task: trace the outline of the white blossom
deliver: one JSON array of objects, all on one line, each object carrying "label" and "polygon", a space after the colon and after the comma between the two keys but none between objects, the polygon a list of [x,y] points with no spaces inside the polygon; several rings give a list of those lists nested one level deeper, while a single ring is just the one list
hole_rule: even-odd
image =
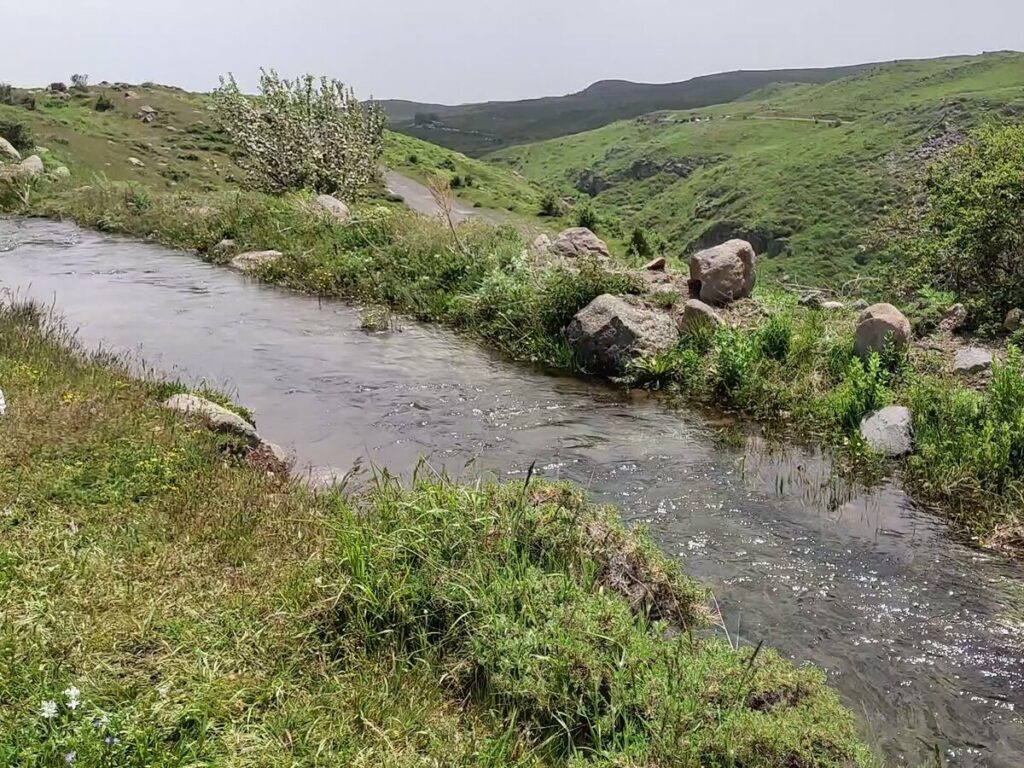
[{"label": "white blossom", "polygon": [[80,692],[78,688],[72,685],[64,691],[64,694],[67,698],[67,705],[70,710],[76,710],[80,703]]},{"label": "white blossom", "polygon": [[53,700],[44,700],[41,705],[41,716],[46,719],[51,719],[57,716],[58,710],[57,702]]}]

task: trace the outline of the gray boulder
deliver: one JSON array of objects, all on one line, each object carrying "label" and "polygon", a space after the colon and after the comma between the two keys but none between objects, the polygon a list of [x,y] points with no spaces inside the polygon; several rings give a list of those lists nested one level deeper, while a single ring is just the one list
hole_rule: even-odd
[{"label": "gray boulder", "polygon": [[246,273],[250,273],[272,264],[284,256],[281,252],[274,250],[268,250],[264,251],[253,251],[240,254],[231,259],[230,266],[235,269]]},{"label": "gray boulder", "polygon": [[657,257],[646,264],[643,269],[647,271],[665,271],[667,263],[665,257]]},{"label": "gray boulder", "polygon": [[65,166],[59,166],[54,169],[52,173],[55,179],[61,181],[65,181],[71,179],[71,173],[69,169]]},{"label": "gray boulder", "polygon": [[5,138],[0,135],[0,159],[5,157],[11,160],[17,161],[21,161],[21,153]]},{"label": "gray boulder", "polygon": [[756,255],[751,244],[743,240],[735,239],[715,247],[698,252],[690,257],[689,268],[691,294],[709,304],[720,305],[750,296],[756,281]]},{"label": "gray boulder", "polygon": [[245,439],[253,445],[258,445],[261,441],[256,429],[253,425],[235,413],[219,405],[199,396],[190,394],[177,394],[169,398],[163,403],[163,407],[201,420],[213,431],[236,435]]},{"label": "gray boulder", "polygon": [[810,292],[800,296],[798,300],[798,305],[809,308],[820,308],[823,302],[823,298],[821,294],[817,292]]},{"label": "gray boulder", "polygon": [[963,375],[970,375],[990,369],[992,365],[993,353],[989,350],[979,347],[967,347],[957,351],[954,361],[954,372]]},{"label": "gray boulder", "polygon": [[672,349],[678,339],[678,329],[668,314],[633,305],[618,297],[606,294],[596,298],[575,316],[565,330],[565,339],[579,355],[585,366],[592,371],[606,373],[621,373],[633,359]]},{"label": "gray boulder", "polygon": [[348,207],[345,203],[330,195],[326,194],[321,194],[316,197],[316,204],[327,212],[339,222],[346,223],[351,220],[351,213]]},{"label": "gray boulder", "polygon": [[963,327],[967,320],[968,316],[968,312],[965,306],[961,302],[951,306],[944,314],[939,324],[940,329],[949,332],[953,332],[958,330]]},{"label": "gray boulder", "polygon": [[45,170],[43,162],[38,155],[31,155],[20,163],[21,174],[31,177],[41,176]]},{"label": "gray boulder", "polygon": [[611,255],[606,243],[598,237],[589,229],[580,227],[563,230],[550,245],[550,252],[557,256],[568,259],[583,258],[595,258],[601,260],[609,260]]},{"label": "gray boulder", "polygon": [[2,390],[0,390],[0,417],[6,415],[7,407],[6,399]]},{"label": "gray boulder", "polygon": [[863,438],[872,449],[890,458],[904,456],[913,450],[913,432],[911,411],[901,406],[891,406],[871,414],[862,421],[860,431]]},{"label": "gray boulder", "polygon": [[881,353],[889,341],[898,350],[904,349],[910,341],[911,327],[907,318],[893,305],[886,303],[877,303],[864,310],[858,319],[855,336],[855,350],[858,357],[867,358],[873,352]]},{"label": "gray boulder", "polygon": [[682,311],[677,317],[677,324],[680,331],[686,333],[691,333],[702,327],[709,327],[713,328],[724,324],[724,321],[711,306],[697,299],[690,299],[685,304]]},{"label": "gray boulder", "polygon": [[1010,309],[1005,318],[1003,328],[1008,332],[1015,332],[1021,325],[1023,319],[1024,321],[1024,311],[1018,308]]}]

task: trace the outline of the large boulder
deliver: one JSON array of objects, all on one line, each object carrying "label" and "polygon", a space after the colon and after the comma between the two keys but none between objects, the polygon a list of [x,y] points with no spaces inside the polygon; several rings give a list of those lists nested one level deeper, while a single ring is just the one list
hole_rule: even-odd
[{"label": "large boulder", "polygon": [[317,205],[341,223],[348,223],[351,219],[351,213],[348,207],[345,203],[330,195],[326,194],[319,194],[315,200]]},{"label": "large boulder", "polygon": [[863,438],[872,449],[890,458],[903,456],[911,452],[913,448],[912,414],[907,408],[900,406],[890,406],[871,414],[862,421],[860,431]]},{"label": "large boulder", "polygon": [[990,350],[979,347],[967,347],[957,351],[954,361],[954,372],[963,375],[972,375],[990,369],[993,361],[993,354]]},{"label": "large boulder", "polygon": [[690,299],[685,304],[682,310],[677,317],[677,325],[682,333],[692,333],[702,328],[715,328],[724,324],[724,320],[720,317],[713,307],[697,299]]},{"label": "large boulder", "polygon": [[6,158],[10,160],[19,161],[21,160],[21,153],[5,138],[0,135],[0,159]]},{"label": "large boulder", "polygon": [[590,371],[606,373],[621,373],[633,359],[672,349],[678,339],[678,330],[668,314],[630,304],[620,297],[607,294],[598,297],[576,315],[565,330],[565,338]]},{"label": "large boulder", "polygon": [[254,272],[279,260],[284,255],[280,252],[275,250],[267,250],[265,251],[253,251],[240,254],[231,259],[230,266],[235,269],[247,273]]},{"label": "large boulder", "polygon": [[609,260],[611,256],[607,244],[587,228],[578,227],[565,230],[559,234],[551,244],[549,250],[553,255],[568,259],[583,258],[595,258],[601,260]]},{"label": "large boulder", "polygon": [[867,358],[874,352],[881,353],[885,348],[887,343],[891,343],[896,350],[902,350],[909,344],[911,333],[911,326],[907,318],[893,305],[886,303],[880,303],[869,306],[858,318],[855,335],[855,350],[858,357]]},{"label": "large boulder", "polygon": [[756,282],[756,255],[750,243],[744,240],[734,239],[721,245],[701,251],[691,256],[689,262],[690,283],[692,296],[712,305],[723,305],[750,295]]},{"label": "large boulder", "polygon": [[178,412],[202,420],[208,428],[214,431],[236,435],[245,439],[254,446],[260,444],[261,440],[254,426],[237,414],[219,405],[199,396],[190,394],[178,394],[170,397],[163,404],[164,408]]}]

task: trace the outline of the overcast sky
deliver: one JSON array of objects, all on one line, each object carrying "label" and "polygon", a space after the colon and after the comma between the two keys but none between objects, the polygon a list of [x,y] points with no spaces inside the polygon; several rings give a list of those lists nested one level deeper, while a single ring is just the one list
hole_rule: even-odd
[{"label": "overcast sky", "polygon": [[254,83],[260,66],[272,66],[288,76],[308,71],[333,75],[356,88],[359,95],[451,103],[569,93],[606,77],[663,83],[726,70],[821,66],[1024,48],[1024,0],[572,0],[160,0],[0,0],[0,81],[37,86],[85,71],[93,80],[152,81],[205,90],[215,87],[219,73],[232,71],[246,87]]}]

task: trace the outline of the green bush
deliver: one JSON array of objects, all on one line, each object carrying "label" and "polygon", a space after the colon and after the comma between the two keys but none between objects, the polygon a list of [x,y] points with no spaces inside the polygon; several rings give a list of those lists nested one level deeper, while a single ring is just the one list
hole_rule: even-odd
[{"label": "green bush", "polygon": [[685,386],[694,380],[701,370],[702,362],[699,354],[693,349],[680,348],[632,361],[626,372],[626,381],[631,385],[657,390],[673,386]]},{"label": "green bush", "polygon": [[586,228],[596,233],[599,228],[599,220],[597,212],[589,202],[578,207],[575,213],[575,220],[576,226]]},{"label": "green bush", "polygon": [[33,149],[35,145],[34,137],[30,128],[25,124],[20,122],[4,121],[0,121],[0,136],[3,136],[13,146],[20,151],[27,151]]},{"label": "green bush", "polygon": [[891,393],[888,386],[889,374],[883,366],[880,356],[873,353],[866,363],[857,358],[850,360],[845,375],[835,388],[825,396],[823,406],[827,420],[844,430],[851,431],[857,429],[866,415],[889,404],[891,400]]},{"label": "green bush", "polygon": [[12,105],[15,103],[13,87],[9,84],[5,83],[0,83],[0,104],[7,105]]},{"label": "green bush", "polygon": [[645,259],[651,258],[654,254],[654,249],[647,235],[643,229],[639,227],[635,227],[632,231],[629,246],[629,253],[634,256]]},{"label": "green bush", "polygon": [[716,386],[720,394],[731,400],[736,400],[751,382],[757,353],[757,346],[752,336],[740,330],[722,328],[714,336]]},{"label": "green bush", "polygon": [[107,112],[115,109],[115,103],[105,94],[101,94],[96,101],[94,108],[96,112]]},{"label": "green bush", "polygon": [[552,192],[548,191],[542,197],[539,210],[539,215],[554,218],[561,217],[564,213],[564,206],[560,198]]}]

